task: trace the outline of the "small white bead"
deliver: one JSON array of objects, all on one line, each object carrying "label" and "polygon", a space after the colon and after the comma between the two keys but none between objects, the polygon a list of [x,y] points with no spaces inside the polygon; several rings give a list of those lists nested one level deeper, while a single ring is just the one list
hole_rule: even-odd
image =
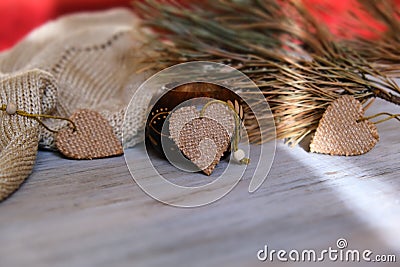
[{"label": "small white bead", "polygon": [[8,103],[6,109],[7,114],[12,115],[14,115],[15,114],[17,110],[17,106],[13,103]]},{"label": "small white bead", "polygon": [[233,156],[235,160],[240,161],[245,158],[245,152],[241,149],[239,149],[233,153]]}]

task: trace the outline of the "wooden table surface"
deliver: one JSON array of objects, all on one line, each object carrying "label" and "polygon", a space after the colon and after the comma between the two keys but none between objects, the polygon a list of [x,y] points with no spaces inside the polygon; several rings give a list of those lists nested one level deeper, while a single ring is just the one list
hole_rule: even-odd
[{"label": "wooden table surface", "polygon": [[[278,141],[275,159],[267,181],[253,194],[247,193],[250,177],[245,177],[230,194],[215,203],[199,208],[174,208],[158,202],[147,195],[136,185],[129,173],[123,157],[86,161],[73,161],[61,158],[57,153],[40,151],[33,173],[19,191],[0,205],[0,267],[23,266],[247,266],[265,266],[272,263],[258,261],[256,253],[266,245],[273,249],[315,249],[320,250],[335,246],[337,238],[345,238],[352,249],[371,249],[374,253],[395,254],[400,262],[400,193],[399,135],[400,123],[393,120],[378,126],[381,139],[375,148],[367,154],[356,157],[335,157],[308,153],[300,147],[290,148]],[[371,114],[381,110],[400,113],[398,108],[379,101],[367,112]],[[140,161],[144,154],[143,147],[139,146],[128,151]]]}]

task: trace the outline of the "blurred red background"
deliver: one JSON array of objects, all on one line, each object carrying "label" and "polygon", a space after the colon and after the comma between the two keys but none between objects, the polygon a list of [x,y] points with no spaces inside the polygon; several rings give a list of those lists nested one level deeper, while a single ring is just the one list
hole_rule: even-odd
[{"label": "blurred red background", "polygon": [[58,17],[63,14],[81,11],[100,10],[118,6],[122,6],[129,7],[132,0],[39,0],[35,1],[29,0],[0,0],[0,30],[1,34],[0,39],[0,51],[9,48],[17,42],[33,29],[39,26],[47,21]]},{"label": "blurred red background", "polygon": [[[56,18],[60,15],[79,11],[100,10],[118,6],[122,6],[129,7],[132,0],[42,0],[38,1],[26,0],[0,0],[0,29],[1,33],[0,40],[0,51],[11,47],[33,29],[49,20]],[[358,34],[370,38],[376,38],[379,32],[385,28],[375,21],[371,20],[368,15],[362,12],[358,9],[356,0],[303,0],[312,13],[328,25],[333,33],[339,36],[347,38],[351,38]],[[347,12],[350,10],[356,14],[359,20],[352,19]],[[374,30],[366,30],[364,26],[371,26]],[[393,0],[395,1],[400,4],[400,0]],[[346,21],[346,26],[343,25]]]}]

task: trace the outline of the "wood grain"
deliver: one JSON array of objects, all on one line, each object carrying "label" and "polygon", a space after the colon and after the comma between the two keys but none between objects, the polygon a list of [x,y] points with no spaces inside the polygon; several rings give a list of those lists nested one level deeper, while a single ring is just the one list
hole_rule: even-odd
[{"label": "wood grain", "polygon": [[[56,153],[40,151],[33,174],[16,194],[0,204],[0,266],[212,266],[265,266],[271,263],[259,263],[256,256],[257,251],[267,245],[273,249],[324,249],[334,247],[338,238],[346,238],[350,248],[369,249],[377,253],[395,253],[400,261],[400,165],[399,123],[394,120],[378,125],[381,140],[375,148],[367,154],[356,157],[335,157],[308,153],[300,147],[292,149],[278,142],[275,160],[267,180],[257,192],[248,194],[249,177],[245,177],[232,192],[219,201],[201,208],[187,209],[170,207],[153,200],[136,185],[129,173],[123,157],[86,161],[74,161],[65,159]],[[396,112],[397,108],[378,101],[370,114],[381,110]],[[139,163],[143,157],[143,147],[137,147],[128,151]],[[155,157],[154,162],[162,167],[171,168],[164,160]],[[195,185],[201,176],[185,176]]]}]

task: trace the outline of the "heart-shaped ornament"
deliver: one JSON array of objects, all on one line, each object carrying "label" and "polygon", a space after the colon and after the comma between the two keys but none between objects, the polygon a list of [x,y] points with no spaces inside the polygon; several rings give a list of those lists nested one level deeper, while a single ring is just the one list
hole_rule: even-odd
[{"label": "heart-shaped ornament", "polygon": [[69,119],[74,122],[76,129],[69,127],[63,128],[57,133],[56,140],[56,146],[63,155],[69,158],[76,159],[94,159],[115,156],[123,154],[123,149],[112,128],[107,120],[102,115],[95,111],[84,109],[75,112]]},{"label": "heart-shaped ornament", "polygon": [[352,96],[348,95],[345,95],[332,102],[323,115],[310,145],[310,151],[312,152],[333,155],[350,156],[363,154],[368,152],[376,145],[379,140],[379,137],[376,126],[368,120],[359,120],[364,116],[364,111],[361,103]]},{"label": "heart-shaped ornament", "polygon": [[204,110],[204,114],[200,117],[200,112],[193,106],[182,107],[174,111],[169,118],[169,130],[171,138],[186,157],[188,158],[206,174],[211,175],[216,166],[225,152],[229,150],[230,146],[230,140],[234,130],[235,122],[231,112],[228,107],[220,103],[216,103],[209,106]]},{"label": "heart-shaped ornament", "polygon": [[214,120],[206,117],[196,118],[185,124],[181,130],[179,137],[178,147],[183,153],[187,157],[207,175],[211,175],[216,166],[225,152],[229,149],[230,143],[230,138],[227,131],[225,129],[221,124]]}]

